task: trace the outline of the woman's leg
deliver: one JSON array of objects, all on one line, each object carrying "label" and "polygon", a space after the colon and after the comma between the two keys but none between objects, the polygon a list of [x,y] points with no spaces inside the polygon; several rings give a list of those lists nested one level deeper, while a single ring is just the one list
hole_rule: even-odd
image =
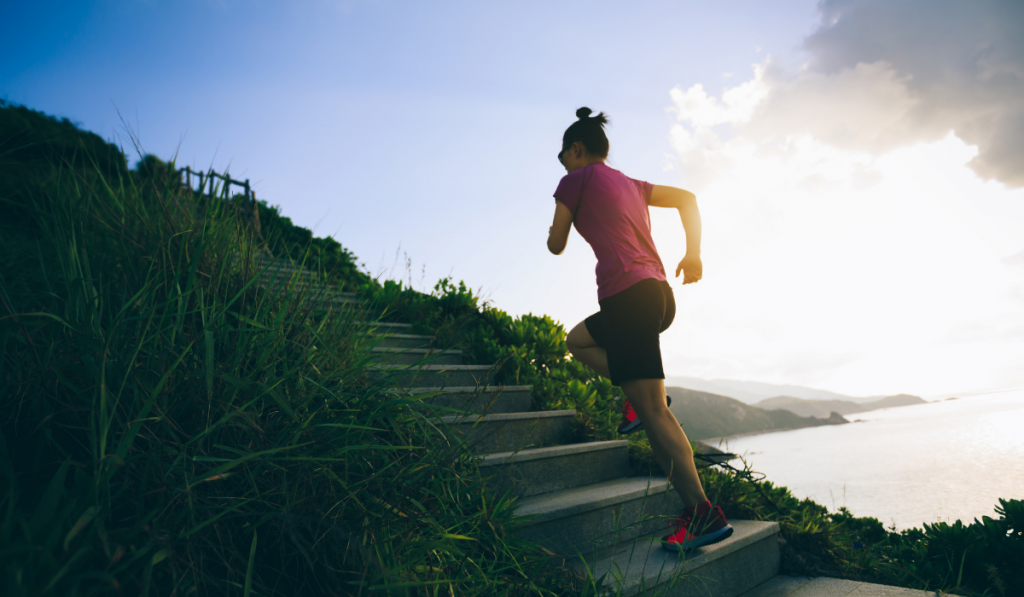
[{"label": "woman's leg", "polygon": [[600,347],[592,337],[586,327],[585,322],[579,322],[569,333],[567,337],[568,348],[573,357],[589,367],[603,377],[611,378],[608,366],[607,354],[604,348]]},{"label": "woman's leg", "polygon": [[708,502],[696,469],[691,445],[677,420],[667,406],[663,379],[644,379],[626,382],[620,385],[643,424],[656,459],[687,506],[693,507]]}]

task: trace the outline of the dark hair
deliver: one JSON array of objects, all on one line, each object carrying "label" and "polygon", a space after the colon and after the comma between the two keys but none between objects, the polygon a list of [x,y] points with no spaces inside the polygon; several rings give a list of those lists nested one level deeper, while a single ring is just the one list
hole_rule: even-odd
[{"label": "dark hair", "polygon": [[573,143],[580,142],[591,156],[602,158],[606,158],[609,151],[609,143],[603,128],[609,121],[603,112],[594,117],[590,117],[592,110],[586,107],[581,107],[576,111],[576,115],[579,119],[568,127],[563,135],[562,152],[566,151]]}]

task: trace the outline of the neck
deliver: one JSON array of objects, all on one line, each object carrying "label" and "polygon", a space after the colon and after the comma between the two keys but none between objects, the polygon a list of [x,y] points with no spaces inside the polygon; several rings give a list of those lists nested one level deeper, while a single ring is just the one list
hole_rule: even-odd
[{"label": "neck", "polygon": [[583,164],[574,169],[573,171],[584,168],[591,165],[598,163],[604,164],[606,158],[588,158],[584,160]]}]

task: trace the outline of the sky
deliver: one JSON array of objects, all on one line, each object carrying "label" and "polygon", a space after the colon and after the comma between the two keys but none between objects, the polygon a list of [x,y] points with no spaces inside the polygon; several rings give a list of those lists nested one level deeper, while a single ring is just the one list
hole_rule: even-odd
[{"label": "sky", "polygon": [[[805,385],[852,395],[907,393],[936,397],[1024,385],[1024,102],[1024,5],[1015,1],[877,0],[670,2],[465,2],[224,0],[43,2],[8,5],[0,30],[0,97],[73,121],[130,149],[129,131],[147,152],[201,169],[211,167],[251,181],[256,194],[320,236],[333,236],[357,255],[372,275],[403,280],[426,292],[445,276],[464,281],[509,314],[549,314],[569,328],[597,309],[593,251],[573,232],[566,253],[555,258],[544,247],[555,204],[551,195],[564,172],[555,157],[577,107],[587,106],[611,116],[609,164],[632,177],[696,192],[704,223],[703,281],[675,289],[679,315],[662,339],[666,374]],[[651,210],[654,238],[670,276],[686,248],[676,213]]]}]

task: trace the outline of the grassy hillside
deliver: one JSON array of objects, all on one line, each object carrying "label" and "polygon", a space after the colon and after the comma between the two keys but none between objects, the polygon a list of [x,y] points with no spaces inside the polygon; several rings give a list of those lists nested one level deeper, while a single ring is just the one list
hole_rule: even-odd
[{"label": "grassy hillside", "polygon": [[[352,254],[273,213],[259,237],[238,199],[216,200],[184,190],[172,175],[175,166],[152,157],[131,170],[119,150],[63,121],[7,104],[0,106],[0,430],[0,580],[3,595],[573,595],[593,595],[593,579],[574,578],[539,547],[516,540],[512,503],[488,492],[465,445],[439,432],[435,412],[416,400],[397,394],[387,378],[368,374],[370,338],[351,312],[324,312],[301,292],[267,294],[256,285],[253,252],[268,249],[293,255],[361,293],[389,316],[435,334],[440,344],[461,346],[478,362],[500,361],[504,381],[532,384],[537,407],[578,409],[581,440],[614,438],[622,392],[567,357],[564,328],[547,316],[514,317],[481,302],[464,284],[442,279],[430,295],[364,277]],[[967,595],[1024,593],[1024,501],[1003,500],[997,518],[892,533],[876,521],[795,498],[749,470],[711,469],[702,472],[708,493],[734,518],[776,520],[782,526],[786,571],[849,577],[921,588],[956,587]],[[642,434],[630,436],[631,455],[637,468],[650,464],[650,448]]]},{"label": "grassy hillside", "polygon": [[487,492],[468,448],[438,431],[430,409],[417,401],[395,395],[388,378],[368,373],[370,338],[351,312],[322,312],[304,293],[266,293],[256,283],[253,254],[263,248],[239,202],[194,195],[169,175],[174,166],[149,158],[130,171],[122,154],[66,123],[20,107],[0,106],[3,187],[0,202],[0,490],[0,593],[11,597],[49,595],[320,595],[375,594],[526,595],[562,593],[568,581],[543,550],[514,539],[511,503]]},{"label": "grassy hillside", "polygon": [[673,400],[671,409],[691,440],[698,440],[744,434],[848,423],[840,417],[830,419],[828,414],[824,418],[802,417],[786,410],[774,410],[768,411],[753,407],[733,399],[709,393],[674,387],[667,387],[666,392]]}]

